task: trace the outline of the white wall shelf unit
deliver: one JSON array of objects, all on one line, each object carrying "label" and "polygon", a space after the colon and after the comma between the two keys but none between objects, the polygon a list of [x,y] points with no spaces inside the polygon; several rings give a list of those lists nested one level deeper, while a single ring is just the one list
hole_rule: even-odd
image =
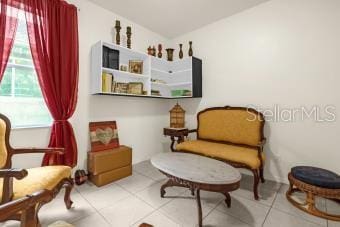
[{"label": "white wall shelf unit", "polygon": [[[172,99],[185,98],[198,98],[202,97],[202,62],[200,59],[193,57],[189,57],[182,59],[173,61],[169,61],[155,57],[111,43],[100,41],[92,46],[91,75],[91,94],[96,95],[130,96]],[[103,66],[103,48],[108,48],[111,50],[119,51],[119,65],[129,65],[129,60],[138,60],[143,61],[143,74],[138,74],[129,72],[121,71],[117,69],[109,68]],[[113,81],[123,83],[141,82],[143,85],[144,95],[140,95],[121,93],[116,92],[114,88],[109,91],[103,91],[102,73],[112,74]]]}]

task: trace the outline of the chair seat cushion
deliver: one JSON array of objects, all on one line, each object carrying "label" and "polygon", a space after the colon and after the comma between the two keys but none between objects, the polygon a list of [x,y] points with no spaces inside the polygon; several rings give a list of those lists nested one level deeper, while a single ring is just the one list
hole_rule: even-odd
[{"label": "chair seat cushion", "polygon": [[[218,159],[244,164],[253,169],[258,169],[261,163],[258,157],[258,150],[256,149],[245,147],[233,145],[203,141],[204,140],[195,140],[191,141],[186,141],[177,145],[175,150],[186,152],[190,152]],[[264,154],[262,154],[263,162],[265,158]]]},{"label": "chair seat cushion", "polygon": [[[67,166],[46,166],[42,167],[27,169],[28,173],[26,177],[21,180],[13,179],[13,192],[14,196],[13,199],[17,199],[33,193],[43,189],[52,190],[62,179],[71,177],[71,168]],[[0,199],[1,201],[2,195],[3,181],[4,180],[0,179],[0,191],[1,189]]]},{"label": "chair seat cushion", "polygon": [[292,173],[293,177],[299,180],[308,184],[320,187],[331,189],[340,189],[340,176],[337,174],[328,170],[323,169],[314,167],[304,166],[296,166],[298,167],[293,167],[291,170],[291,175]]}]

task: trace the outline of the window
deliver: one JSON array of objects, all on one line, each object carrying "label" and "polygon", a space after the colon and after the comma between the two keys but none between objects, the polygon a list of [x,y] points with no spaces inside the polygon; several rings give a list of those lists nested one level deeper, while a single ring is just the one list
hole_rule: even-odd
[{"label": "window", "polygon": [[0,112],[4,114],[10,118],[13,127],[24,127],[47,126],[51,125],[52,119],[48,109],[43,98],[34,66],[28,40],[28,36],[24,12],[20,12],[17,31],[13,48],[2,80],[0,84]]}]

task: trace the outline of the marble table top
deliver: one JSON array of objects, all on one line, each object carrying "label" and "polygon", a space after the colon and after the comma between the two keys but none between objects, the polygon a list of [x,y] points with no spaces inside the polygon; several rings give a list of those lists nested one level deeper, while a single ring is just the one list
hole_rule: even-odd
[{"label": "marble table top", "polygon": [[197,183],[222,185],[236,183],[241,180],[241,175],[239,171],[235,168],[221,161],[215,160],[214,159],[192,154],[186,153],[173,153],[169,152],[156,155],[151,160],[152,165],[163,172],[175,177]]}]

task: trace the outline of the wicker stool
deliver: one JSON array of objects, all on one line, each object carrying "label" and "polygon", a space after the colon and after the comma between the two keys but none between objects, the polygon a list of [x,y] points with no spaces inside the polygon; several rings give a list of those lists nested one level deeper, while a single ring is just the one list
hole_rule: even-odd
[{"label": "wicker stool", "polygon": [[[340,221],[340,215],[329,214],[320,210],[316,208],[315,203],[315,196],[321,197],[334,200],[340,200],[340,176],[334,173],[327,170],[322,169],[313,167],[300,166],[298,167],[294,167],[289,174],[288,177],[290,183],[290,187],[286,194],[287,199],[296,207],[306,212],[319,217],[327,219],[336,221]],[[292,198],[292,193],[299,191],[306,193],[306,199],[305,203],[300,203]]]}]

